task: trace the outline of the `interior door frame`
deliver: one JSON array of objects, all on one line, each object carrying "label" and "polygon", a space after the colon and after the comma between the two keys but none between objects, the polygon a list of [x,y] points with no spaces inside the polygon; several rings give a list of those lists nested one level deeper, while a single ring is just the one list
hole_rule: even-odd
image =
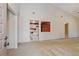
[{"label": "interior door frame", "polygon": [[[12,7],[7,4],[7,18],[8,16],[8,11],[12,13],[14,15],[16,22],[17,20],[17,15],[15,11],[11,8]],[[17,46],[18,42],[16,41],[17,42],[15,47],[12,48],[17,48]],[[7,49],[11,49],[9,48],[7,47]],[[8,18],[7,19],[8,21]],[[8,33],[7,32],[7,34],[8,34]],[[16,37],[17,37],[17,36],[16,35]]]},{"label": "interior door frame", "polygon": [[64,30],[65,28],[65,34],[64,32],[65,36],[65,40],[69,38],[69,23],[65,23],[64,27],[65,25]]}]

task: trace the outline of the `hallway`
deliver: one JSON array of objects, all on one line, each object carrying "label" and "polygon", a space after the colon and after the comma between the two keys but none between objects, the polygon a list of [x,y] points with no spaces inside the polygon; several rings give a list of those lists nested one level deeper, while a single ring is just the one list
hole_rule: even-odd
[{"label": "hallway", "polygon": [[65,40],[61,39],[56,40],[52,40],[38,41],[33,42],[23,43],[19,44],[19,48],[17,49],[12,49],[8,50],[8,55],[9,55],[13,56],[11,55],[16,56],[66,56],[64,55],[69,56],[76,56],[74,55],[79,56],[79,38],[75,38],[73,39],[69,39]]}]

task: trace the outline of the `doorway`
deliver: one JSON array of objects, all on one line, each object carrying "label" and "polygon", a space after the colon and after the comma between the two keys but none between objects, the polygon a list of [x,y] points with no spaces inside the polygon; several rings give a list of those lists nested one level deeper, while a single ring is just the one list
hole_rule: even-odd
[{"label": "doorway", "polygon": [[68,39],[69,37],[68,33],[69,35],[69,23],[66,23],[65,26],[65,39]]},{"label": "doorway", "polygon": [[7,49],[17,48],[17,18],[15,14],[14,14],[12,10],[8,9],[7,12],[7,38],[8,36],[7,42],[8,44]]}]

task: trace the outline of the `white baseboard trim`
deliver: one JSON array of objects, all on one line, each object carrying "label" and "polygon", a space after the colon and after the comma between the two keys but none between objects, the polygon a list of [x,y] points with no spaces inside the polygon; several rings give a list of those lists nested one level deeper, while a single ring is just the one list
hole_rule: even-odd
[{"label": "white baseboard trim", "polygon": [[[51,40],[55,40],[66,39],[64,38],[59,38],[55,39],[40,39],[35,41],[40,41]],[[22,43],[33,42],[33,40],[31,41],[30,39],[29,41],[23,42],[19,42],[17,43]],[[71,37],[69,38],[67,39],[74,39],[79,38],[79,37]]]}]

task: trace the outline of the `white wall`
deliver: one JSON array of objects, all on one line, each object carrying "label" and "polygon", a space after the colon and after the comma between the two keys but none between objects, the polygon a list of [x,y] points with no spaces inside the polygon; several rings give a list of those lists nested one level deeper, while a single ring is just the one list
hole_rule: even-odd
[{"label": "white wall", "polygon": [[78,36],[79,38],[79,18],[75,18],[78,20],[76,20],[77,24],[77,28]]},{"label": "white wall", "polygon": [[[40,22],[44,20],[51,21],[51,32],[40,32],[40,30],[39,31],[39,39],[42,40],[56,39],[60,38],[64,38],[64,25],[65,23],[69,23],[69,28],[70,34],[69,32],[69,37],[77,37],[77,26],[76,28],[77,25],[74,17],[71,16],[61,10],[58,9],[52,6],[54,5],[50,4],[20,4],[20,9],[19,24],[19,42],[26,42],[30,41],[30,37],[29,26],[29,22],[31,19],[34,20],[39,20]],[[35,14],[32,13],[35,12]],[[63,18],[60,17],[63,16]],[[40,29],[42,28],[38,28]]]}]

